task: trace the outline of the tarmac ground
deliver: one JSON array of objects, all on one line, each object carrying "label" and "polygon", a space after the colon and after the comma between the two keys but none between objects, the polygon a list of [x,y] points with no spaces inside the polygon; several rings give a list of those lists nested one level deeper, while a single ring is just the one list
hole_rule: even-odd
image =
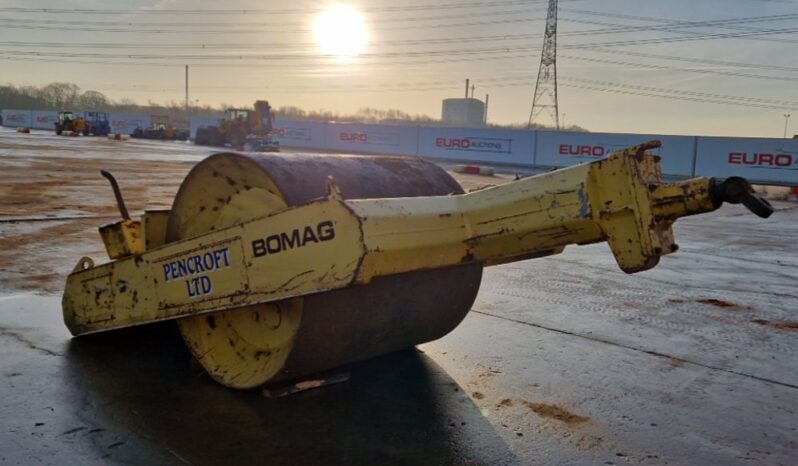
[{"label": "tarmac ground", "polygon": [[[621,273],[605,244],[567,248],[562,255],[486,268],[478,298],[462,325],[440,340],[351,366],[348,382],[276,399],[266,398],[257,390],[243,392],[227,389],[209,379],[192,359],[171,322],[72,340],[61,319],[60,296],[66,276],[81,256],[106,257],[96,228],[118,217],[111,190],[99,169],[115,173],[133,215],[146,208],[168,208],[183,177],[197,161],[217,150],[180,143],[57,137],[42,131],[24,135],[0,127],[0,412],[0,465],[211,464],[444,464],[620,464],[793,465],[798,449],[798,203],[775,201],[776,213],[768,220],[759,219],[738,206],[726,206],[710,214],[683,219],[674,226],[680,251],[664,258],[656,269],[634,275]],[[453,174],[467,189],[506,182],[513,176],[481,177]]]}]

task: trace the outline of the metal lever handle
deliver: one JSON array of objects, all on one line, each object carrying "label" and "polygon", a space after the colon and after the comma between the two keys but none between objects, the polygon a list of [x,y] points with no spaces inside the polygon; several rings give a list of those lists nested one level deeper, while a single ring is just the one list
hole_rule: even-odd
[{"label": "metal lever handle", "polygon": [[774,211],[774,209],[767,199],[755,193],[751,185],[745,178],[739,177],[730,177],[720,182],[714,178],[710,190],[714,202],[719,205],[724,202],[732,204],[742,204],[756,215],[762,218],[768,218]]},{"label": "metal lever handle", "polygon": [[112,187],[121,215],[124,220],[130,220],[131,218],[125,205],[124,200],[122,196],[121,191],[116,180],[113,175],[109,172],[104,170],[100,170],[101,175],[108,179]]}]

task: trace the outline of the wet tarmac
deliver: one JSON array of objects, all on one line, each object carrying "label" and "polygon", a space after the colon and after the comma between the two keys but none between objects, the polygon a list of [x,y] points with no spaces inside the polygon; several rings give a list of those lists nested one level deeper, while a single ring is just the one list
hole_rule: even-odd
[{"label": "wet tarmac", "polygon": [[[798,204],[777,202],[778,213],[764,222],[734,205],[708,215],[680,220],[675,229],[681,251],[665,258],[656,269],[629,277],[618,270],[605,244],[568,248],[563,255],[488,268],[473,311],[454,332],[437,341],[350,367],[350,381],[278,399],[265,398],[259,391],[237,392],[215,384],[194,364],[171,323],[72,340],[60,319],[60,283],[81,254],[103,255],[95,228],[115,213],[110,191],[101,179],[87,176],[101,166],[114,165],[134,212],[150,204],[166,205],[185,173],[207,150],[172,144],[69,139],[65,150],[60,139],[42,134],[25,137],[0,130],[0,166],[9,176],[0,187],[0,465],[201,464],[499,464],[795,464],[798,441]],[[38,182],[56,181],[37,190]]]}]

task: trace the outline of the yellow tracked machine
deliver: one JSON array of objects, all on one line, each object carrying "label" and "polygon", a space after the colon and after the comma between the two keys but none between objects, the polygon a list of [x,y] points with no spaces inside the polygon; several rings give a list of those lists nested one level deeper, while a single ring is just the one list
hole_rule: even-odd
[{"label": "yellow tracked machine", "polygon": [[655,266],[661,256],[677,251],[671,228],[676,218],[715,210],[724,202],[741,203],[764,218],[773,210],[742,178],[697,178],[670,184],[662,182],[659,158],[646,152],[660,144],[653,142],[612,154],[607,159],[563,169],[466,194],[444,170],[419,158],[219,153],[197,164],[183,182],[169,211],[146,211],[140,221],[130,219],[114,179],[108,173],[124,220],[99,228],[111,261],[100,266],[84,256],[69,276],[63,296],[64,319],[71,333],[77,336],[174,319],[188,347],[210,376],[226,386],[242,389],[291,380],[442,337],[460,323],[474,301],[485,266],[557,254],[567,245],[607,242],[621,269],[631,274]]}]

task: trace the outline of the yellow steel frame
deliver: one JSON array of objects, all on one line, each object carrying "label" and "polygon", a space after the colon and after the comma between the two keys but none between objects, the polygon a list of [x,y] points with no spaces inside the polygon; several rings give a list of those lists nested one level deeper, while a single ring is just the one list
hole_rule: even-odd
[{"label": "yellow steel frame", "polygon": [[662,183],[658,157],[646,153],[644,145],[613,154],[605,160],[570,167],[464,195],[385,199],[344,200],[331,180],[326,198],[192,238],[162,245],[163,240],[149,235],[163,234],[163,216],[145,216],[145,221],[158,222],[147,230],[147,244],[157,246],[97,267],[84,257],[68,279],[63,299],[65,320],[72,334],[78,335],[275,301],[369,282],[376,277],[475,261],[490,265],[559,253],[567,245],[607,241],[621,269],[631,273],[654,267],[661,256],[677,250],[670,226],[679,217],[717,209],[709,191],[710,179],[699,178],[673,184]]}]

